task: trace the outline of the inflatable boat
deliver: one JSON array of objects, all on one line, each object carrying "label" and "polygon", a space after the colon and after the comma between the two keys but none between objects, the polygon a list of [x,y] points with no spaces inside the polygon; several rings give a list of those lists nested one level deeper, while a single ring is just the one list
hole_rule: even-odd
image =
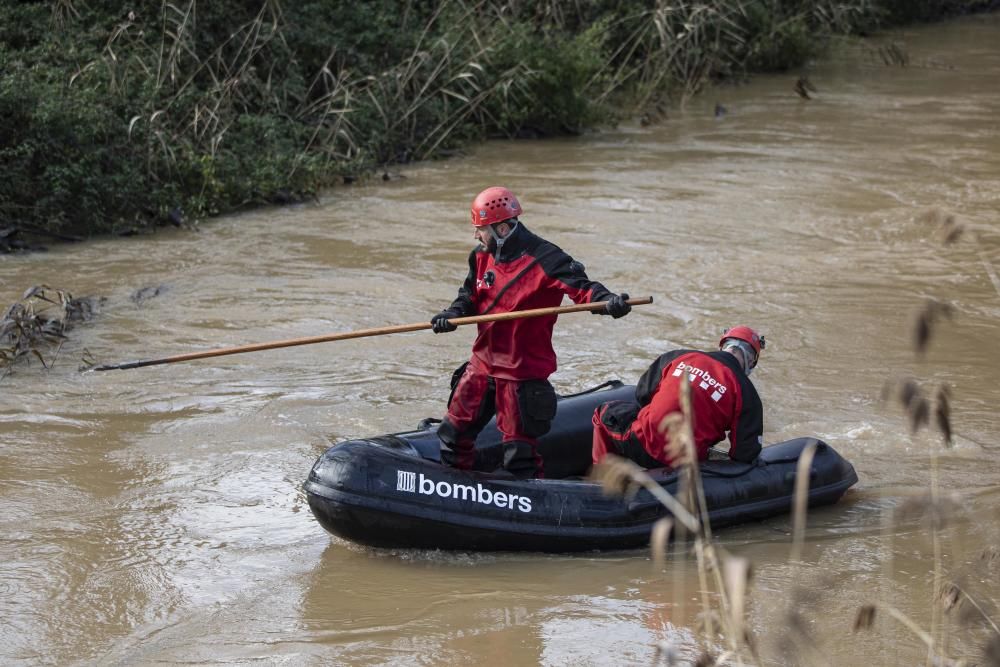
[{"label": "inflatable boat", "polygon": [[[357,543],[379,547],[490,551],[529,551],[558,552],[636,548],[648,544],[653,523],[670,513],[645,488],[630,499],[605,496],[599,484],[584,479],[591,462],[591,415],[598,404],[611,400],[634,400],[634,387],[612,381],[581,394],[560,398],[551,431],[540,440],[547,479],[515,480],[502,470],[494,472],[461,471],[441,464],[436,420],[424,420],[412,431],[342,442],[331,447],[316,461],[304,485],[311,511],[322,526],[332,534]],[[801,438],[765,447],[757,461],[751,464],[728,461],[706,461],[700,468],[712,528],[788,513],[792,507],[798,458],[809,442],[818,442],[808,481],[810,507],[835,503],[858,480],[854,468],[831,447],[813,438]],[[501,459],[500,436],[493,421],[477,438],[477,468],[494,469]],[[677,491],[678,473],[666,469],[648,472],[669,493]]]}]

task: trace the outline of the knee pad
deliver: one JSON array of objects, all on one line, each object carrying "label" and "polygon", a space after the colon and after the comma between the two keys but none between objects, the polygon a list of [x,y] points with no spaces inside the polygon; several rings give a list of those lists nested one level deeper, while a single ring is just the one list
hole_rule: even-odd
[{"label": "knee pad", "polygon": [[553,386],[546,380],[528,380],[520,383],[518,387],[518,407],[524,436],[539,437],[545,434],[550,430],[552,421],[555,416],[557,407],[557,398]]}]

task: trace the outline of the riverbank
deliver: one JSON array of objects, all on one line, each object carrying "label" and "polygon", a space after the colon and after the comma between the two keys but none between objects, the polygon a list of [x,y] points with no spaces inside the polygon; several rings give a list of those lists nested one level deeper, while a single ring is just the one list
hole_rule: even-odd
[{"label": "riverbank", "polygon": [[0,7],[0,161],[5,177],[0,184],[0,251],[29,249],[41,242],[68,241],[106,234],[135,234],[163,224],[181,226],[196,219],[266,203],[287,203],[311,197],[322,188],[384,172],[390,165],[443,157],[488,137],[539,137],[580,133],[682,103],[713,81],[794,68],[821,52],[834,36],[867,34],[885,27],[996,7],[997,0],[867,0],[803,3],[792,0],[725,0],[673,3],[665,8],[649,1],[527,4],[454,2],[403,3],[375,0],[331,7],[309,3],[226,1],[201,5],[191,0],[127,12],[81,3],[19,3]]}]

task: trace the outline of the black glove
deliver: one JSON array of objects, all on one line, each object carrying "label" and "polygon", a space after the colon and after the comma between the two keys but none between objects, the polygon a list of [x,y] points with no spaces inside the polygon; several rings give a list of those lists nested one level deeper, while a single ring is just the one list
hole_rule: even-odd
[{"label": "black glove", "polygon": [[437,314],[431,319],[432,329],[435,334],[439,333],[450,332],[456,330],[458,326],[448,321],[451,318],[460,316],[452,310],[446,310]]},{"label": "black glove", "polygon": [[625,316],[631,311],[631,307],[627,302],[629,295],[623,292],[619,295],[614,295],[606,302],[605,313],[610,315],[616,319]]}]

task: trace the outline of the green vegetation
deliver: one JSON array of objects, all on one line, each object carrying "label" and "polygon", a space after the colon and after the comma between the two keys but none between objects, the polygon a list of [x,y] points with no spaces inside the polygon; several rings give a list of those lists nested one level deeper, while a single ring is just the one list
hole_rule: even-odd
[{"label": "green vegetation", "polygon": [[656,104],[681,102],[714,79],[797,66],[820,49],[830,35],[863,32],[899,21],[922,20],[996,4],[987,0],[715,0],[666,4],[649,0],[596,0],[524,2],[493,0],[359,0],[343,2],[261,0],[175,1],[125,6],[105,0],[52,0],[2,4],[0,13],[0,241],[21,230],[59,237],[128,232],[267,202],[295,201],[342,180],[349,181],[389,165],[447,155],[469,142],[492,136],[514,137],[577,133]]}]

